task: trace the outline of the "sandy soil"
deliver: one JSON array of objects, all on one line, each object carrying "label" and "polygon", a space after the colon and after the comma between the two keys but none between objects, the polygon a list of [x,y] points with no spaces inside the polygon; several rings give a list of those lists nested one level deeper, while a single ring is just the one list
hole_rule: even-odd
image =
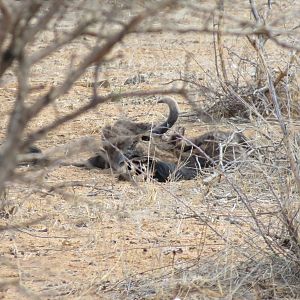
[{"label": "sandy soil", "polygon": [[[176,279],[176,272],[181,266],[212,257],[225,247],[224,237],[238,247],[251,232],[251,222],[249,216],[239,198],[225,178],[217,178],[208,186],[202,182],[209,175],[186,182],[174,182],[163,184],[148,182],[130,183],[117,181],[114,176],[99,170],[87,170],[74,167],[54,167],[32,172],[35,179],[33,184],[15,184],[8,187],[6,197],[6,213],[0,218],[0,226],[24,223],[41,218],[37,223],[1,233],[0,255],[2,259],[0,275],[2,281],[18,281],[20,286],[4,288],[0,295],[1,299],[26,299],[37,295],[43,299],[117,299],[134,298],[130,288],[140,282],[136,299],[150,298],[169,299],[176,296],[176,289],[171,293],[164,292]],[[213,41],[209,35],[162,33],[127,37],[123,45],[114,50],[114,54],[122,56],[104,66],[100,79],[108,79],[110,87],[98,89],[103,94],[113,91],[138,89],[164,88],[166,83],[179,77],[185,68],[188,52],[193,55],[188,68],[190,74],[205,81],[214,68]],[[98,137],[102,127],[125,115],[137,120],[162,120],[166,114],[166,107],[154,104],[159,97],[149,97],[141,99],[124,99],[117,103],[106,103],[49,133],[46,138],[36,143],[44,150],[84,136]],[[77,41],[61,50],[49,60],[43,61],[32,70],[30,82],[37,89],[32,91],[28,103],[32,102],[52,85],[58,83],[64,76],[71,63],[76,64],[79,56],[85,52],[90,39],[86,38]],[[33,121],[28,130],[33,130],[49,123],[57,117],[73,111],[86,102],[92,92],[90,84],[93,80],[93,69],[89,69],[68,94],[58,100]],[[260,172],[251,168],[228,174],[230,180],[240,183],[245,193],[255,186],[258,194],[250,196],[258,212],[272,210],[268,189],[257,176]],[[16,83],[12,74],[7,74],[0,87],[1,109],[0,136],[4,137],[7,118],[15,97]],[[192,123],[182,117],[178,125],[185,125],[190,135],[206,131],[208,126],[199,122]],[[149,77],[147,82],[132,86],[124,85],[125,79],[141,73]],[[46,31],[28,51],[40,49],[53,37]],[[239,53],[245,53],[250,49],[246,41],[238,41]],[[190,106],[177,96],[181,111],[188,111]],[[238,127],[249,131],[256,139],[252,124],[243,124]],[[50,186],[66,185],[60,189],[61,194],[51,191]],[[237,39],[226,38],[227,44],[235,48]],[[71,25],[67,22],[61,26],[65,29]],[[26,172],[28,167],[22,167],[19,172]],[[192,215],[201,215],[202,220]],[[193,94],[201,100],[201,95]],[[85,158],[91,153],[83,153]],[[154,280],[151,285],[147,280]]]}]

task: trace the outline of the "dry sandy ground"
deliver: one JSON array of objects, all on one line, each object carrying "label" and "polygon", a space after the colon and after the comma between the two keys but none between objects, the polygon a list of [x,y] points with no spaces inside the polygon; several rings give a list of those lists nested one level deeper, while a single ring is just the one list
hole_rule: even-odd
[{"label": "dry sandy ground", "polygon": [[[148,182],[133,183],[119,182],[111,175],[99,170],[87,170],[74,167],[53,167],[34,173],[35,181],[29,185],[16,184],[7,188],[7,213],[0,218],[0,226],[16,224],[42,218],[37,224],[14,230],[1,232],[0,256],[4,259],[1,263],[0,278],[4,281],[16,280],[24,288],[7,287],[0,294],[0,299],[18,299],[33,298],[35,294],[44,299],[117,299],[134,298],[133,288],[137,299],[147,298],[170,299],[178,294],[178,286],[170,292],[168,288],[177,282],[176,272],[181,266],[212,257],[224,248],[225,242],[218,234],[223,235],[228,243],[239,245],[248,236],[250,229],[249,217],[238,197],[224,177],[208,186],[203,184],[205,177],[185,182],[174,182],[163,184]],[[212,37],[207,35],[163,33],[127,37],[124,44],[115,49],[115,53],[122,56],[104,67],[101,78],[109,81],[110,87],[98,90],[103,93],[136,89],[164,88],[163,83],[178,78],[185,68],[187,51],[192,53],[194,58],[190,61],[189,72],[205,82],[207,74],[213,72],[214,66]],[[106,103],[51,132],[37,144],[44,150],[84,136],[98,136],[104,124],[111,123],[122,115],[127,115],[137,120],[161,120],[166,113],[164,105],[155,105],[156,97],[148,97],[144,99],[124,99],[117,103]],[[51,60],[46,60],[32,70],[31,81],[33,86],[45,85],[41,90],[32,91],[29,101],[33,101],[50,86],[60,81],[63,77],[72,57],[75,61],[86,49],[84,44],[89,41],[81,39],[62,49]],[[93,81],[93,71],[91,68],[68,94],[59,99],[32,122],[30,130],[40,127],[66,112],[71,112],[84,103],[92,93],[89,83]],[[258,212],[272,209],[268,189],[261,183],[256,171],[249,169],[228,175],[232,181],[242,183],[243,192],[251,191],[251,187],[256,186],[257,195],[251,197]],[[0,124],[1,137],[5,135],[6,117],[13,102],[16,89],[14,78],[7,74],[0,88],[2,120]],[[126,79],[139,73],[150,75],[148,82],[133,86],[123,85]],[[179,124],[186,124],[190,135],[206,131],[208,127],[199,122],[189,123],[182,119]],[[44,33],[30,49],[35,50],[43,47],[51,38],[51,33]],[[66,185],[60,190],[63,196],[46,187],[35,188],[43,184],[47,186]],[[246,41],[239,40],[239,53],[245,53],[250,49]],[[182,112],[190,109],[184,100],[177,97]],[[211,295],[203,289],[201,295],[222,297],[222,293]],[[240,125],[240,129],[252,129],[251,124]],[[235,45],[237,40],[227,38],[229,45]],[[234,220],[240,217],[238,227]],[[24,172],[28,168],[22,167],[19,172]],[[196,214],[204,220],[192,216]],[[203,220],[209,221],[207,225]]]}]

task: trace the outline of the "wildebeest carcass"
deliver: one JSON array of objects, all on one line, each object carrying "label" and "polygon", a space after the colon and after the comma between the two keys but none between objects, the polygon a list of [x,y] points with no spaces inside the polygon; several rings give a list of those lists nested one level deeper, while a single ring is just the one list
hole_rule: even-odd
[{"label": "wildebeest carcass", "polygon": [[227,132],[218,130],[214,130],[193,138],[184,138],[184,131],[181,134],[177,133],[170,137],[168,143],[173,145],[172,151],[178,159],[180,166],[175,169],[175,179],[183,179],[187,180],[196,177],[205,168],[219,166],[223,168],[229,168],[244,160],[247,155],[248,151],[252,149],[250,144],[246,137],[242,133],[234,131],[235,132]]},{"label": "wildebeest carcass", "polygon": [[[141,144],[142,141],[149,141],[154,138],[161,140],[162,135],[168,131],[177,121],[179,114],[179,109],[177,103],[173,98],[167,97],[161,99],[158,103],[163,103],[168,105],[169,109],[169,114],[167,120],[157,126],[150,123],[140,122],[136,122],[126,119],[122,119],[117,121],[112,125],[105,126],[102,131],[102,150],[97,155],[90,158],[87,163],[91,166],[103,169],[110,168],[122,174],[120,178],[125,178],[124,174],[135,172],[140,173],[139,169],[145,164],[145,159],[149,162],[147,151]],[[172,154],[169,155],[173,158]]]},{"label": "wildebeest carcass", "polygon": [[91,166],[103,169],[107,168],[111,168],[120,174],[119,179],[130,179],[133,173],[139,174],[145,172],[153,178],[159,181],[164,182],[170,179],[177,180],[188,180],[194,178],[200,173],[202,169],[220,164],[224,166],[233,164],[242,157],[249,145],[245,136],[238,132],[231,132],[215,131],[206,133],[195,138],[188,139],[184,137],[184,132],[173,134],[169,139],[163,138],[163,134],[167,132],[175,123],[178,119],[179,111],[177,104],[173,98],[163,98],[159,103],[166,103],[169,107],[170,112],[167,120],[160,125],[154,126],[149,123],[137,123],[130,120],[119,120],[112,125],[107,126],[103,129],[102,134],[103,149],[95,156],[89,159],[88,162]]},{"label": "wildebeest carcass", "polygon": [[[144,157],[143,163],[147,163],[147,167],[151,169],[153,178],[159,181],[164,182],[168,180],[172,180],[176,181],[181,180],[189,180],[198,176],[204,168],[219,166],[228,168],[234,166],[245,158],[251,147],[245,136],[239,132],[227,132],[216,130],[218,131],[212,131],[190,139],[184,137],[184,135],[178,133],[174,134],[166,141],[158,143],[158,148],[164,148],[164,153],[168,154],[167,160],[160,155],[160,157]],[[173,154],[173,159],[170,159],[169,153]]]}]

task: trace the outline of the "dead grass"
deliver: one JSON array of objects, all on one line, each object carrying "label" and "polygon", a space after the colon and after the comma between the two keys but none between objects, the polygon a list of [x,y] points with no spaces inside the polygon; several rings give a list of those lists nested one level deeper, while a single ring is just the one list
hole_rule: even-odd
[{"label": "dead grass", "polygon": [[[202,181],[211,174],[191,181],[161,184],[149,182],[131,183],[117,181],[113,176],[97,170],[85,170],[73,167],[46,168],[31,175],[35,180],[30,184],[19,183],[9,186],[2,198],[6,203],[0,219],[0,228],[43,218],[36,224],[0,232],[0,252],[1,268],[0,299],[32,298],[36,295],[43,299],[247,299],[279,299],[288,296],[295,299],[299,296],[299,267],[289,263],[284,254],[289,255],[290,249],[281,254],[282,260],[268,255],[271,251],[262,237],[246,205],[251,206],[268,238],[273,241],[278,237],[279,245],[283,236],[279,221],[278,198],[286,196],[297,201],[298,196],[293,187],[293,180],[286,162],[276,165],[273,159],[264,161],[251,158],[236,171],[217,178],[208,185]],[[205,83],[210,81],[209,74],[213,68],[212,38],[208,35],[163,33],[128,37],[120,48],[114,52],[123,56],[104,68],[101,79],[107,79],[111,85],[102,92],[162,87],[164,83],[176,78],[185,69],[186,51],[191,52],[196,59],[190,62],[189,71]],[[88,135],[98,137],[102,127],[124,114],[139,120],[157,120],[165,114],[165,107],[154,105],[155,96],[144,99],[125,99],[117,103],[106,103],[49,133],[47,137],[37,143],[43,150]],[[83,51],[88,40],[80,40],[70,45],[49,60],[45,60],[32,71],[32,86],[41,87],[33,92],[29,102],[43,93],[43,88],[59,81],[68,67],[72,55]],[[47,124],[58,116],[76,109],[92,94],[89,84],[92,80],[92,69],[73,88],[67,95],[59,99],[31,124],[30,130]],[[182,118],[179,123],[186,125],[190,136],[218,126],[242,128],[254,144],[274,146],[280,143],[279,125],[254,123],[206,125],[199,122],[192,123]],[[1,111],[0,136],[4,137],[6,123],[16,89],[15,79],[8,74],[0,87]],[[140,73],[151,75],[148,82],[135,86],[122,85],[126,79]],[[44,42],[51,38],[50,33],[42,36],[32,49],[42,47]],[[67,185],[56,192],[48,188],[36,187],[39,183],[50,187],[60,184]],[[190,106],[178,97],[182,112],[188,111]],[[243,54],[248,46],[243,44],[236,50]],[[206,99],[200,95],[195,96],[204,104]],[[233,45],[236,40],[228,38],[226,42]],[[262,134],[271,136],[271,142]],[[17,281],[17,284],[1,284]],[[19,171],[28,171],[25,167]]]}]

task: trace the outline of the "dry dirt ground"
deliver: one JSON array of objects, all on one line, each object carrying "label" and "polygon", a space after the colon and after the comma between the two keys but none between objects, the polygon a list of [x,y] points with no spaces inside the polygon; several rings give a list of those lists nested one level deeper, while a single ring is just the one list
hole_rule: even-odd
[{"label": "dry dirt ground", "polygon": [[[214,180],[208,185],[203,182],[210,174],[193,180],[161,184],[154,182],[118,182],[114,176],[100,170],[89,170],[72,167],[53,167],[33,172],[34,180],[31,184],[14,184],[7,188],[6,201],[6,212],[1,215],[0,226],[17,224],[41,218],[37,224],[0,233],[1,281],[20,282],[19,286],[6,286],[0,293],[0,299],[33,299],[36,294],[43,299],[173,299],[177,296],[189,300],[189,293],[204,298],[223,298],[222,287],[216,292],[207,288],[197,289],[197,283],[185,290],[178,283],[178,270],[182,267],[204,262],[223,252],[227,244],[235,245],[238,250],[250,236],[254,243],[259,242],[259,237],[253,233],[251,218],[230,183],[237,183],[252,203],[257,213],[273,210],[269,187],[262,181],[263,175],[251,165],[228,174],[229,182],[224,176]],[[117,47],[114,53],[121,56],[103,68],[100,78],[109,80],[110,87],[98,89],[100,94],[113,91],[148,90],[153,87],[164,88],[166,83],[179,77],[185,68],[187,52],[191,52],[194,58],[189,63],[189,72],[205,82],[207,74],[214,72],[213,40],[210,35],[161,33],[127,37],[122,45]],[[43,150],[86,136],[98,136],[104,124],[110,123],[125,114],[136,120],[161,120],[166,114],[166,107],[154,104],[159,97],[147,97],[140,99],[124,99],[116,103],[106,103],[49,133],[46,138],[38,142],[38,146]],[[33,101],[53,84],[59,83],[71,63],[77,64],[76,58],[85,51],[89,39],[80,39],[61,50],[49,60],[44,61],[31,71],[31,85],[38,88],[32,91],[29,102]],[[30,130],[38,128],[64,113],[73,111],[85,102],[92,93],[90,83],[94,80],[92,68],[74,86],[68,94],[59,99],[32,122]],[[1,103],[0,135],[4,138],[7,116],[15,97],[16,83],[12,74],[7,74],[0,87]],[[192,123],[181,117],[179,124],[185,124],[190,135],[205,132],[209,127],[199,122]],[[240,53],[247,53],[249,46],[244,39],[226,38],[229,45],[238,47]],[[145,74],[149,77],[146,82],[136,85],[124,85],[125,79],[140,73]],[[36,44],[32,45],[31,50],[41,49],[53,36],[47,32],[40,36]],[[259,138],[251,123],[238,125],[240,129],[247,129],[255,139]],[[188,111],[189,107],[182,98],[177,97],[181,111]],[[235,259],[234,253],[228,253],[221,258],[230,261]],[[71,26],[67,21],[61,25],[63,30]],[[57,193],[50,186],[63,186]],[[29,167],[21,167],[19,172],[27,171]],[[272,134],[276,137],[278,130],[274,130]],[[87,157],[92,153],[83,153]],[[183,23],[189,20],[182,18]]]}]

